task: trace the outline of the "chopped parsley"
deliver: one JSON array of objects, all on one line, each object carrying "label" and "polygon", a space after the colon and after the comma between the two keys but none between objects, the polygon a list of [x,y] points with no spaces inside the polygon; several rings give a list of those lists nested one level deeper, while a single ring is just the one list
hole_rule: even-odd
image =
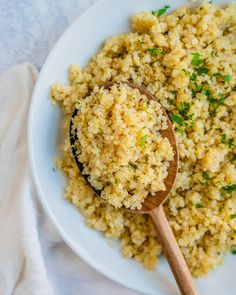
[{"label": "chopped parsley", "polygon": [[163,55],[164,53],[161,49],[155,48],[149,48],[148,50],[151,55]]},{"label": "chopped parsley", "polygon": [[236,188],[236,183],[234,184],[223,187],[223,191],[227,193],[228,194],[232,194],[234,190],[235,192]]},{"label": "chopped parsley", "polygon": [[138,180],[138,176],[136,175],[134,175],[133,178],[134,181],[137,181]]},{"label": "chopped parsley", "polygon": [[196,81],[197,79],[197,74],[194,72],[190,77],[190,81]]},{"label": "chopped parsley", "polygon": [[225,95],[223,93],[219,93],[217,98],[212,97],[212,94],[210,90],[209,89],[205,89],[202,94],[206,96],[208,101],[210,105],[209,111],[210,115],[215,115],[216,113],[217,108],[222,104],[223,104],[225,99]]},{"label": "chopped parsley", "polygon": [[175,113],[171,114],[170,115],[171,120],[181,126],[183,126],[183,118],[181,117],[177,114],[173,114]]},{"label": "chopped parsley", "polygon": [[202,173],[202,177],[206,180],[210,180],[211,178],[208,171],[203,171]]},{"label": "chopped parsley", "polygon": [[226,143],[226,138],[227,138],[226,134],[223,134],[221,139],[221,143]]},{"label": "chopped parsley", "polygon": [[173,91],[170,92],[175,96],[177,95],[177,90],[173,90]]},{"label": "chopped parsley", "polygon": [[209,70],[204,66],[198,68],[196,68],[196,71],[198,75],[203,75],[207,74]]},{"label": "chopped parsley", "polygon": [[211,93],[209,89],[205,89],[207,90],[204,90],[203,94],[209,98],[210,96],[211,98]]},{"label": "chopped parsley", "polygon": [[228,82],[232,80],[232,76],[230,75],[224,75],[223,78],[225,82]]},{"label": "chopped parsley", "polygon": [[231,138],[229,139],[228,140],[228,146],[229,148],[233,148],[234,146],[234,142],[233,144],[234,140],[235,139]]},{"label": "chopped parsley", "polygon": [[236,229],[235,229],[233,231],[236,235]]},{"label": "chopped parsley", "polygon": [[223,104],[225,99],[225,95],[223,93],[219,93],[218,96],[221,103]]},{"label": "chopped parsley", "polygon": [[187,102],[181,102],[181,107],[179,111],[180,115],[185,119],[188,119],[188,113],[190,109],[190,104]]},{"label": "chopped parsley", "polygon": [[220,77],[218,78],[223,78],[223,81],[227,82],[231,81],[233,77],[230,75],[223,75],[222,73],[216,72],[218,73],[215,73],[211,76]]},{"label": "chopped parsley", "polygon": [[154,15],[158,17],[164,14],[170,7],[169,5],[166,5],[162,8],[151,12],[153,16]]},{"label": "chopped parsley", "polygon": [[175,100],[173,99],[169,99],[169,104],[171,105],[175,105]]},{"label": "chopped parsley", "polygon": [[231,249],[231,253],[234,255],[236,255],[236,249],[233,249],[232,251]]},{"label": "chopped parsley", "polygon": [[191,63],[191,65],[196,66],[196,67],[204,63],[204,61],[200,58],[200,54],[197,52],[198,53],[194,53],[193,56]]},{"label": "chopped parsley", "polygon": [[203,208],[204,206],[200,203],[196,203],[195,206],[195,208],[200,209],[198,208]]},{"label": "chopped parsley", "polygon": [[232,219],[236,218],[236,214],[230,214],[230,219]]},{"label": "chopped parsley", "polygon": [[[191,128],[195,125],[195,121],[193,119],[193,114],[188,114],[190,109],[190,103],[186,102],[181,102],[180,107],[178,110],[179,112],[179,114],[173,113],[170,115],[171,120],[181,126],[185,125],[186,126]],[[181,130],[177,130],[175,131],[179,131]]]},{"label": "chopped parsley", "polygon": [[236,154],[234,154],[231,159],[230,161],[232,162],[236,161]]},{"label": "chopped parsley", "polygon": [[148,136],[148,134],[144,135],[141,137],[141,139],[140,144],[142,148],[145,148],[146,141]]},{"label": "chopped parsley", "polygon": [[137,170],[138,169],[138,165],[130,161],[129,162],[128,164],[130,168],[131,167],[133,170]]},{"label": "chopped parsley", "polygon": [[190,72],[188,70],[184,69],[181,70],[184,72],[185,76],[191,75],[190,74]]},{"label": "chopped parsley", "polygon": [[215,72],[212,76],[218,77],[222,77],[224,76],[220,73],[218,72],[216,74]]},{"label": "chopped parsley", "polygon": [[221,139],[221,143],[226,144],[227,144],[229,148],[233,148],[235,146],[233,142],[234,142],[234,139],[232,138],[227,138],[227,135],[225,134],[223,134]]},{"label": "chopped parsley", "polygon": [[202,86],[196,83],[194,84],[195,86],[194,90],[193,88],[192,91],[193,95],[200,91],[201,91],[202,87]]}]

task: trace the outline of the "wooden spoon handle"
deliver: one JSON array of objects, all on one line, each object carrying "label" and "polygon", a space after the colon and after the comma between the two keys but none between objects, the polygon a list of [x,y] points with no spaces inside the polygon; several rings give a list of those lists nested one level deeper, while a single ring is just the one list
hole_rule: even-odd
[{"label": "wooden spoon handle", "polygon": [[156,226],[157,230],[158,238],[163,248],[163,252],[165,253],[166,257],[171,268],[180,290],[183,295],[197,295],[198,291],[193,283],[192,277],[188,267],[178,245],[167,219],[162,206],[160,206],[150,211],[149,215],[150,214]]}]

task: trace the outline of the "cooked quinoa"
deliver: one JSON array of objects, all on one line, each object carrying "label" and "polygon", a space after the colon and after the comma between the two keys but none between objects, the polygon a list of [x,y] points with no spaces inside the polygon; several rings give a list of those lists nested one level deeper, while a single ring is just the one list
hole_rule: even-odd
[{"label": "cooked quinoa", "polygon": [[117,83],[107,89],[96,86],[91,94],[77,104],[77,113],[73,120],[73,129],[78,139],[75,144],[78,155],[79,162],[83,164],[83,174],[89,175],[88,180],[97,191],[101,191],[101,197],[116,208],[124,207],[134,209],[141,209],[143,200],[149,195],[154,195],[159,191],[165,191],[166,189],[164,182],[168,174],[169,163],[174,160],[174,155],[173,150],[168,138],[162,136],[160,132],[168,128],[168,122],[159,102],[155,100],[150,100],[136,88],[133,88],[123,83],[119,84]]},{"label": "cooked quinoa", "polygon": [[[82,101],[95,86],[108,82],[129,81],[145,87],[159,99],[161,103],[168,111],[174,125],[178,142],[180,161],[179,173],[175,187],[164,208],[179,245],[194,276],[202,276],[221,263],[224,254],[235,249],[236,245],[236,79],[236,4],[231,4],[223,8],[206,2],[194,9],[184,6],[167,15],[158,16],[158,12],[142,12],[132,17],[132,32],[118,35],[106,41],[104,46],[83,70],[73,64],[69,70],[70,83],[66,86],[58,82],[53,85],[51,92],[52,99],[59,103],[67,116],[67,127],[77,100]],[[58,167],[64,172],[68,179],[65,195],[66,199],[74,204],[85,217],[88,225],[103,233],[108,237],[120,240],[123,257],[132,258],[143,263],[146,268],[153,269],[161,252],[161,248],[157,241],[154,227],[149,216],[127,213],[115,208],[96,195],[86,183],[70,155],[70,146],[68,138],[64,150],[65,159],[58,161]]]}]

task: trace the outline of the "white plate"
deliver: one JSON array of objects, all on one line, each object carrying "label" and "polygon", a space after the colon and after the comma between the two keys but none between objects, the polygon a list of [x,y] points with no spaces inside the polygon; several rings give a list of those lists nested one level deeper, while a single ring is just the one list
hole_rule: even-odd
[{"label": "white plate", "polygon": [[[148,272],[138,263],[132,260],[123,259],[119,251],[119,243],[116,243],[114,248],[110,247],[104,236],[100,233],[85,226],[84,219],[75,208],[63,199],[65,180],[59,171],[53,172],[53,159],[58,153],[57,143],[59,138],[63,134],[59,131],[60,111],[58,107],[52,106],[48,96],[50,87],[56,80],[67,81],[67,71],[70,64],[75,63],[82,67],[86,65],[93,54],[95,54],[105,39],[118,33],[129,31],[130,16],[140,11],[156,9],[168,4],[173,8],[185,4],[183,0],[174,1],[154,0],[104,0],[95,4],[72,24],[59,40],[49,56],[41,72],[33,95],[29,121],[29,149],[34,179],[38,190],[41,202],[61,235],[68,245],[81,257],[96,269],[113,280],[129,287],[148,294],[168,295],[179,294],[177,286],[164,258],[154,272]],[[220,294],[229,295],[236,294],[234,279],[236,270],[235,257],[228,255],[223,265],[204,278],[196,280],[201,294],[214,295]]]}]

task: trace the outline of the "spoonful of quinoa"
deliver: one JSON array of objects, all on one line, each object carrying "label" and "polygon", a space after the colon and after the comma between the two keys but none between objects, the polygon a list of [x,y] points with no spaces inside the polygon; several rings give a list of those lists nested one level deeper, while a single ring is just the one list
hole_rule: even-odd
[{"label": "spoonful of quinoa", "polygon": [[77,103],[73,113],[70,125],[70,140],[72,155],[85,179],[98,195],[117,209],[121,208],[136,213],[149,213],[157,227],[157,234],[176,280],[182,293],[188,295],[197,294],[191,275],[166,218],[162,205],[170,193],[174,185],[178,169],[178,150],[175,136],[169,117],[157,99],[145,89],[137,85],[126,82],[122,83],[118,82],[95,87],[93,91],[85,98]]}]

